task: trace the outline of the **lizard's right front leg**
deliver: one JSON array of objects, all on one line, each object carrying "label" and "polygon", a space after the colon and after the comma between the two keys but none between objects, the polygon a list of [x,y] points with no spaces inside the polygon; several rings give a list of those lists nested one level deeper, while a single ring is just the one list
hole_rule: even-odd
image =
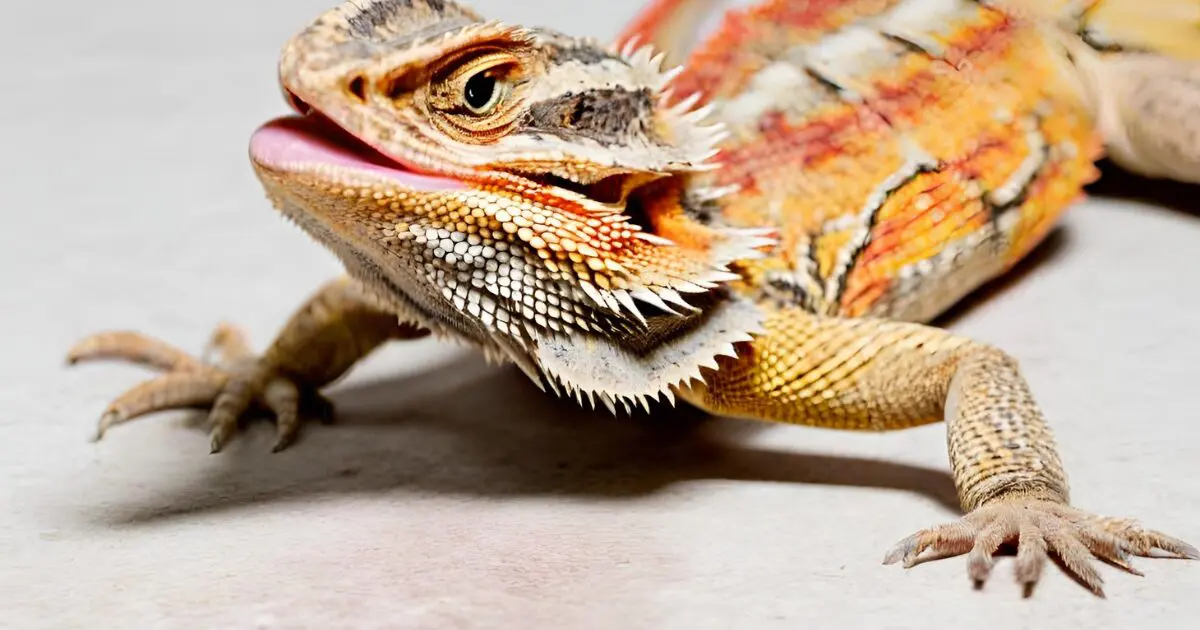
[{"label": "lizard's right front leg", "polygon": [[218,326],[209,347],[217,354],[215,363],[199,359],[163,341],[132,331],[101,332],[83,339],[69,351],[69,363],[103,359],[121,359],[161,370],[163,374],[137,385],[112,401],[100,419],[97,439],[110,427],[156,411],[194,407],[210,407],[209,420],[212,452],[218,452],[236,432],[239,419],[253,407],[264,408],[274,414],[277,426],[276,451],[284,449],[296,438],[300,423],[301,400],[317,404],[325,415],[332,411],[318,391],[346,373],[353,365],[389,339],[414,339],[429,335],[429,331],[418,326],[401,322],[396,315],[379,308],[346,277],[325,284],[298,309],[263,355],[254,356],[240,331],[229,325]]},{"label": "lizard's right front leg", "polygon": [[897,430],[945,420],[951,468],[965,515],[961,520],[925,529],[905,538],[887,555],[886,562],[914,566],[926,550],[937,556],[968,555],[969,576],[982,583],[992,568],[992,555],[1004,542],[1017,544],[1016,578],[1031,587],[1051,554],[1057,556],[1068,570],[1097,593],[1101,593],[1101,577],[1090,561],[1093,556],[1133,571],[1128,558],[1160,552],[1187,558],[1200,558],[1200,551],[1180,540],[1140,526],[1128,519],[1097,516],[1070,505],[1067,480],[1052,433],[1014,359],[996,348],[932,327],[904,322],[815,316],[796,308],[769,312],[764,333],[745,346],[737,358],[718,357],[719,368],[699,384],[679,392],[682,398],[716,414],[837,429],[873,431]]}]

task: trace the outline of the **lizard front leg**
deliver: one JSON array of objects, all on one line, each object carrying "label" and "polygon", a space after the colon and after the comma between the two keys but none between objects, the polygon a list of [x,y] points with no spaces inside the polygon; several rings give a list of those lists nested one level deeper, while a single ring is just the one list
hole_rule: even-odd
[{"label": "lizard front leg", "polygon": [[737,359],[722,357],[718,368],[703,384],[680,392],[681,397],[716,414],[839,429],[878,431],[913,427],[945,419],[951,468],[966,517],[959,521],[923,530],[901,541],[884,560],[911,567],[927,549],[942,557],[968,554],[969,575],[980,583],[990,574],[993,553],[1005,542],[1017,542],[1016,579],[1030,587],[1037,580],[1051,551],[1059,557],[1066,568],[1099,594],[1102,580],[1090,560],[1092,555],[1131,570],[1128,555],[1149,555],[1154,548],[1188,558],[1198,558],[1196,548],[1166,535],[1138,527],[1132,521],[1095,516],[1070,506],[1067,479],[1051,432],[1013,358],[992,347],[929,326],[878,320],[826,318],[793,309],[771,312],[764,333],[740,352]]},{"label": "lizard front leg", "polygon": [[209,420],[212,452],[218,452],[236,432],[238,420],[253,407],[264,407],[276,416],[277,431],[276,452],[289,446],[299,431],[301,401],[315,402],[324,416],[331,412],[318,390],[336,380],[381,344],[392,339],[415,339],[429,334],[424,328],[404,323],[369,299],[346,277],[326,283],[295,312],[263,355],[255,357],[240,330],[230,325],[219,326],[209,345],[216,355],[216,362],[203,361],[163,341],[132,331],[101,332],[83,339],[71,349],[67,357],[71,364],[102,359],[122,359],[160,370],[165,373],[132,388],[114,400],[102,415],[96,434],[99,439],[110,427],[157,411],[189,407],[210,407]]}]

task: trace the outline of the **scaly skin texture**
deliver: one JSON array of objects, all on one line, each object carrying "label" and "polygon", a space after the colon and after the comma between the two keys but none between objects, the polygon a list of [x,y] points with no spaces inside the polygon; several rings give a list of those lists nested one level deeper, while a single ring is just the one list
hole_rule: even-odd
[{"label": "scaly skin texture", "polygon": [[251,163],[275,207],[343,261],[348,275],[323,287],[298,311],[264,355],[254,357],[238,330],[225,326],[213,337],[218,360],[205,362],[139,332],[105,333],[86,339],[70,353],[73,361],[122,357],[166,372],[116,399],[101,421],[101,429],[162,409],[209,404],[213,451],[227,443],[244,413],[262,406],[276,415],[281,449],[295,438],[303,411],[328,412],[318,392],[382,343],[431,333],[476,344],[488,358],[516,363],[538,386],[614,409],[679,398],[716,414],[847,430],[886,431],[945,421],[949,459],[966,517],[904,538],[884,560],[913,566],[923,552],[967,556],[970,577],[983,581],[1000,544],[1017,542],[1016,578],[1031,587],[1052,552],[1091,590],[1102,593],[1093,556],[1129,568],[1128,557],[1158,550],[1195,558],[1193,546],[1128,521],[1095,516],[1073,507],[1054,438],[1015,361],[1003,351],[928,325],[930,320],[1032,251],[1097,174],[1094,163],[1106,146],[1139,170],[1189,178],[1192,145],[1176,142],[1136,104],[1171,94],[1174,121],[1197,113],[1185,45],[1139,54],[1145,90],[1129,91],[1120,71],[1134,53],[1094,50],[1069,27],[1099,16],[958,0],[772,0],[728,17],[711,37],[688,38],[689,1],[659,0],[622,37],[654,41],[686,65],[666,73],[650,50],[623,44],[616,48],[546,30],[489,23],[465,7],[434,0],[359,0],[330,10],[287,43],[279,67],[284,91],[299,115],[267,123],[251,140]]},{"label": "scaly skin texture", "polygon": [[[852,21],[910,7],[913,15],[923,15],[950,25],[963,18],[971,22],[979,4],[996,9],[993,14],[1019,19],[1026,28],[1037,27],[1046,38],[1039,65],[1062,64],[1067,75],[1058,79],[1078,89],[1108,151],[1108,157],[1121,166],[1144,176],[1200,183],[1200,65],[1200,3],[1189,0],[981,0],[972,3],[955,0],[817,0],[800,3],[777,0],[760,3],[728,19],[705,45],[694,46],[697,15],[722,4],[722,0],[654,0],[623,32],[618,41],[652,42],[674,63],[686,62],[697,83],[680,86],[682,94],[711,81],[724,82],[725,89],[741,90],[739,83],[749,77],[783,48],[798,47],[815,41]],[[913,35],[892,29],[901,39]],[[929,41],[909,42],[927,47]]]}]

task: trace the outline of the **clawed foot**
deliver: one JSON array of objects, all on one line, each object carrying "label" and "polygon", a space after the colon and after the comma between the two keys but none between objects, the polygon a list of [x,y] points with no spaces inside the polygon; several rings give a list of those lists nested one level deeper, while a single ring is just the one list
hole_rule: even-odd
[{"label": "clawed foot", "polygon": [[239,420],[252,409],[263,409],[274,415],[277,427],[277,439],[273,449],[275,453],[289,446],[299,433],[301,403],[325,421],[330,420],[332,407],[318,392],[308,390],[253,355],[241,330],[224,323],[214,333],[202,358],[197,358],[165,342],[139,333],[125,331],[100,333],[83,339],[69,351],[68,360],[71,364],[104,359],[125,360],[158,370],[163,373],[132,388],[114,400],[102,415],[97,428],[96,439],[100,439],[111,427],[157,411],[208,406],[212,453],[218,452],[236,433]]},{"label": "clawed foot", "polygon": [[1093,556],[1137,575],[1142,575],[1131,564],[1131,556],[1149,557],[1157,550],[1170,556],[1200,560],[1200,554],[1195,547],[1175,538],[1137,526],[1132,520],[1100,517],[1058,503],[1026,499],[1001,500],[975,510],[959,521],[923,530],[901,541],[885,556],[884,565],[900,562],[908,569],[922,561],[919,556],[928,549],[936,559],[967,554],[968,574],[979,585],[986,581],[993,566],[993,555],[1004,543],[1017,543],[1015,570],[1016,578],[1029,593],[1039,578],[1048,558],[1053,555],[1070,574],[1098,595],[1103,596],[1102,579],[1092,561]]}]

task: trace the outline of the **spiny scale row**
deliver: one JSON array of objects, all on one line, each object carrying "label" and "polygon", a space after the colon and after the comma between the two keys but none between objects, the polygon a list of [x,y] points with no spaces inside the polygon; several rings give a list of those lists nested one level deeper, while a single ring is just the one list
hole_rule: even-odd
[{"label": "spiny scale row", "polygon": [[714,111],[714,105],[710,103],[693,110],[703,97],[699,91],[673,102],[675,96],[673,90],[667,86],[684,71],[684,65],[676,66],[668,70],[663,69],[665,53],[656,53],[652,44],[641,45],[637,37],[630,39],[618,52],[635,71],[641,74],[644,81],[655,89],[657,102],[662,108],[665,119],[674,121],[680,144],[689,141],[695,144],[694,149],[700,155],[692,166],[696,170],[712,170],[720,166],[709,161],[719,153],[718,145],[731,135],[720,121],[709,124],[704,124]]},{"label": "spiny scale row", "polygon": [[[638,406],[649,414],[651,401],[662,399],[673,406],[676,404],[676,396],[670,387],[664,387],[656,392],[644,394],[621,395],[605,391],[594,391],[574,385],[550,373],[545,379],[554,393],[560,397],[572,397],[582,406],[586,401],[594,411],[597,407],[597,398],[613,415],[617,413],[618,404],[630,415]],[[717,357],[724,356],[734,358],[738,356],[734,343],[751,341],[753,336],[747,334],[736,337],[710,354],[706,353],[695,357],[695,363],[686,367],[672,386],[685,386],[690,383],[704,381],[701,369],[718,370]]]}]

